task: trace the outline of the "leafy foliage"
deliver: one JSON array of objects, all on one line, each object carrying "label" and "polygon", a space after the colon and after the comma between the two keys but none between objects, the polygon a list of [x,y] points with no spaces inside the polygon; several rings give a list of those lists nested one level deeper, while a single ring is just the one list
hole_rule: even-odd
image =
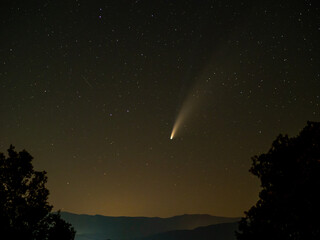
[{"label": "leafy foliage", "polygon": [[239,231],[237,235],[238,240],[265,239],[284,239],[305,240],[320,239],[320,203],[320,123],[313,122],[309,122],[297,137],[293,138],[287,136],[279,135],[273,143],[271,148],[268,153],[253,157],[253,165],[249,171],[260,179],[262,189],[259,195],[260,199],[248,212],[245,212],[246,216],[239,222]]},{"label": "leafy foliage", "polygon": [[[75,233],[71,225],[62,220],[59,213],[55,214],[51,213],[52,207],[48,202],[49,191],[45,186],[47,179],[45,170],[41,172],[33,170],[32,160],[32,156],[24,150],[18,153],[13,148],[12,144],[8,150],[8,158],[0,152],[0,234],[8,239],[22,239],[29,240],[40,239],[44,240],[55,239],[74,239]],[[70,237],[67,238],[52,238],[58,234]]]}]

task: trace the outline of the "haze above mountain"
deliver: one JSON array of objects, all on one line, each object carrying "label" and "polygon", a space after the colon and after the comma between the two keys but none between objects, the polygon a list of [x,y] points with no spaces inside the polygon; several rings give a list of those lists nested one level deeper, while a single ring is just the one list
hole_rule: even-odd
[{"label": "haze above mountain", "polygon": [[[210,235],[211,233],[218,232],[222,236],[226,236],[230,231],[234,232],[234,225],[227,226],[216,226],[215,224],[238,222],[239,218],[232,218],[222,217],[200,214],[175,216],[170,218],[148,217],[115,217],[96,215],[82,215],[65,212],[61,213],[62,218],[71,223],[77,232],[76,236],[76,240],[104,240],[108,239],[115,240],[133,240],[145,238],[148,240],[164,239],[163,236],[165,236],[169,239],[181,239],[179,238],[172,238],[172,236],[179,235],[184,236],[185,234],[195,236],[198,234]],[[175,232],[178,230],[191,230],[195,229],[194,231],[186,232]],[[211,227],[206,228],[194,229],[200,227],[207,226],[210,225],[214,225],[212,229]],[[146,237],[151,237],[150,239]]]}]

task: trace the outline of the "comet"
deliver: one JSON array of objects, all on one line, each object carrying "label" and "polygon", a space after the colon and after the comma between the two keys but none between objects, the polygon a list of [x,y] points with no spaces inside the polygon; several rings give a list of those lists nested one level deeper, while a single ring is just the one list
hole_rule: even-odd
[{"label": "comet", "polygon": [[[208,101],[209,97],[211,98],[211,92],[210,90],[212,86],[212,82],[210,77],[212,72],[208,69],[204,69],[200,75],[196,78],[198,79],[191,90],[187,95],[184,101],[181,106],[180,110],[177,115],[171,132],[170,139],[171,140],[182,134],[182,130],[186,129],[186,123],[191,120],[195,118],[195,113],[201,111],[203,107],[208,103],[211,103],[212,100]],[[207,79],[204,81],[202,80]]]},{"label": "comet", "polygon": [[172,131],[170,136],[170,140],[172,140],[177,136],[175,135],[180,134],[182,128],[189,117],[193,111],[193,110],[198,103],[199,100],[196,94],[190,94],[187,98],[185,102],[184,102],[180,111],[178,114],[173,126]]},{"label": "comet", "polygon": [[184,119],[185,114],[183,114],[184,110],[183,112],[184,108],[182,108],[182,109],[179,113],[177,118],[173,126],[172,132],[171,133],[170,140],[172,140],[176,135],[176,134],[180,129]]}]

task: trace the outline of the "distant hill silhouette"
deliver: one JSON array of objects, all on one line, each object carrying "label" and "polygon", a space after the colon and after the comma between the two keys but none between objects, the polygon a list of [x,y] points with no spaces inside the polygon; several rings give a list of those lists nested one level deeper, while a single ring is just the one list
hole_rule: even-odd
[{"label": "distant hill silhouette", "polygon": [[115,240],[132,240],[146,237],[157,234],[175,230],[190,230],[201,226],[205,226],[222,223],[227,223],[239,221],[239,218],[233,218],[219,217],[208,215],[184,215],[167,218],[161,218],[155,217],[151,218],[147,217],[113,217],[97,215],[94,216],[90,215],[81,215],[64,212],[61,213],[62,218],[71,223],[76,231],[76,240],[104,240],[108,239]]},{"label": "distant hill silhouette", "polygon": [[178,230],[166,232],[150,236],[145,238],[139,239],[140,240],[234,240],[236,239],[235,232],[236,231],[238,226],[238,222],[233,222],[235,223],[225,223],[212,225],[204,227],[200,227],[193,230]]}]

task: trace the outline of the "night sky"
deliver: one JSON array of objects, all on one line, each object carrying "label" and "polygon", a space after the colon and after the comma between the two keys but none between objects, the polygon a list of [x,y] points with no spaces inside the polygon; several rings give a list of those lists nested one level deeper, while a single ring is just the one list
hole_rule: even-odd
[{"label": "night sky", "polygon": [[[157,216],[164,217],[187,213],[205,213],[223,216],[242,216],[258,199],[259,181],[248,172],[252,156],[267,151],[278,134],[285,133],[295,137],[308,121],[320,121],[320,13],[317,0],[267,1],[212,0],[158,1],[120,1],[59,0],[29,1],[1,0],[0,9],[0,152],[5,152],[11,143],[19,150],[26,149],[34,158],[35,169],[48,171],[50,202],[57,209],[69,212],[115,216]],[[170,138],[175,121],[179,126],[174,138]]]}]

